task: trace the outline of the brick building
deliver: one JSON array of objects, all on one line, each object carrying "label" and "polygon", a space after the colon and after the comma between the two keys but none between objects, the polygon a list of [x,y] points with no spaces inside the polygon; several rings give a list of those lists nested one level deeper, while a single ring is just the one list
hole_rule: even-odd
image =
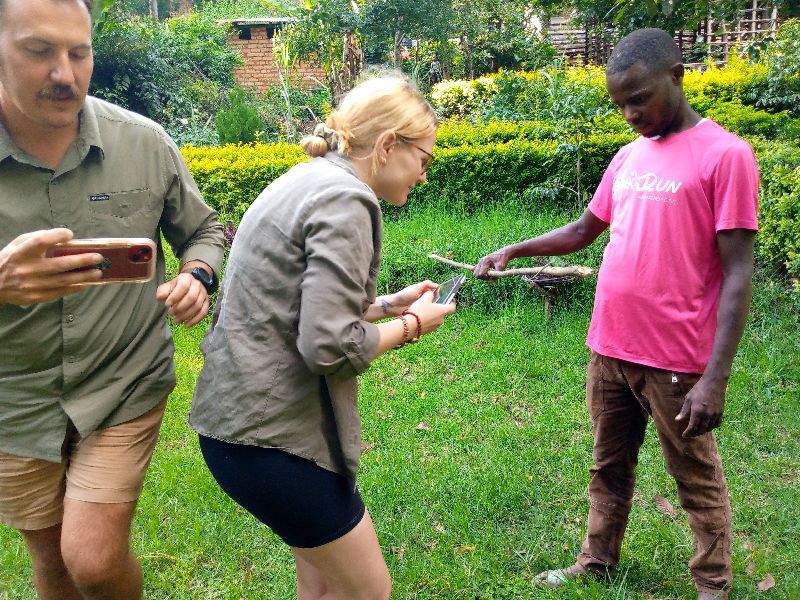
[{"label": "brick building", "polygon": [[[247,18],[224,21],[231,26],[228,39],[229,46],[238,51],[245,64],[235,69],[234,76],[237,82],[246,89],[255,89],[259,92],[263,92],[270,86],[280,82],[274,41],[276,32],[292,20],[283,16],[280,18]],[[326,76],[324,68],[301,62],[295,65],[289,72],[289,78],[292,84],[304,87],[313,87],[326,84]]]}]

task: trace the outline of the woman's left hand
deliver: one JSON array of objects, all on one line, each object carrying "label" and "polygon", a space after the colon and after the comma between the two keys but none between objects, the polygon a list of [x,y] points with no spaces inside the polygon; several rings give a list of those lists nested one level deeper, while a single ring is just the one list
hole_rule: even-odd
[{"label": "woman's left hand", "polygon": [[375,303],[370,306],[365,315],[365,320],[372,322],[389,317],[394,317],[399,315],[406,310],[424,294],[428,291],[434,291],[438,289],[438,284],[427,280],[409,286],[395,293],[378,297]]}]

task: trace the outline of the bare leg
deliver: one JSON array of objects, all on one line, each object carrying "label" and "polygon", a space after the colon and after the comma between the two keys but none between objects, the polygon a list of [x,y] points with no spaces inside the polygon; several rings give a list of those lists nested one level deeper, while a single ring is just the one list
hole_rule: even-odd
[{"label": "bare leg", "polygon": [[82,597],[72,581],[64,564],[60,549],[61,529],[61,523],[47,528],[39,530],[20,530],[26,543],[32,559],[34,585],[40,600],[82,600]]},{"label": "bare leg", "polygon": [[136,504],[132,502],[109,504],[93,503],[64,498],[64,517],[62,525],[61,550],[64,562],[76,586],[87,600],[139,600],[142,595],[142,573],[138,560],[128,548],[131,525]]},{"label": "bare leg", "polygon": [[[291,548],[297,560],[298,578],[298,600],[388,600],[391,590],[391,579],[380,549],[374,527],[367,511],[361,521],[353,530],[337,540],[316,548]],[[308,596],[300,596],[301,591]]]},{"label": "bare leg", "polygon": [[296,548],[292,548],[296,563],[297,579],[297,600],[312,600],[323,597],[328,591],[327,584],[323,575],[317,568],[307,561],[298,553]]}]

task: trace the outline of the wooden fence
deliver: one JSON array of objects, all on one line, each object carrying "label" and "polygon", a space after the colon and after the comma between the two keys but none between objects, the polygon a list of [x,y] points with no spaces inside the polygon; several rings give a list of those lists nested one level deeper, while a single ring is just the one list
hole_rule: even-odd
[{"label": "wooden fence", "polygon": [[[675,39],[690,64],[704,64],[709,60],[722,63],[726,62],[728,54],[734,46],[750,43],[774,35],[781,18],[775,6],[763,0],[752,0],[751,6],[739,12],[739,18],[733,23],[715,22],[709,17],[694,30],[676,32]],[[599,23],[586,27],[577,23],[576,14],[567,14],[551,18],[545,29],[551,41],[570,62],[605,64],[613,48],[613,44],[619,35],[613,26]]]}]

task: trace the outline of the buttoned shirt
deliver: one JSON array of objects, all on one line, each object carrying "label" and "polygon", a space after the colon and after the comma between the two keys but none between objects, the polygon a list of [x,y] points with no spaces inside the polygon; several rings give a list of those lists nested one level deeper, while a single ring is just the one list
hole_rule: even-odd
[{"label": "buttoned shirt", "polygon": [[357,401],[357,375],[365,370],[378,352],[378,326],[363,319],[367,308],[375,301],[382,234],[382,213],[374,192],[356,176],[351,161],[330,151],[327,155],[296,166],[272,183],[248,209],[236,233],[212,324],[201,345],[205,360],[196,386],[189,424],[203,435],[230,442],[281,449],[310,460],[324,468],[354,479],[359,461],[361,433]]},{"label": "buttoned shirt", "polygon": [[72,229],[75,238],[144,237],[157,242],[156,275],[149,283],[97,285],[55,301],[20,306],[11,304],[0,307],[0,451],[59,462],[70,421],[82,437],[100,429],[134,419],[158,404],[174,388],[173,344],[163,304],[156,300],[156,287],[165,280],[165,265],[161,233],[183,263],[199,259],[219,273],[224,252],[222,229],[213,210],[204,203],[177,147],[161,127],[148,119],[89,96],[80,115],[79,133],[55,172],[16,146],[0,125],[0,248],[25,232],[61,227]]}]

